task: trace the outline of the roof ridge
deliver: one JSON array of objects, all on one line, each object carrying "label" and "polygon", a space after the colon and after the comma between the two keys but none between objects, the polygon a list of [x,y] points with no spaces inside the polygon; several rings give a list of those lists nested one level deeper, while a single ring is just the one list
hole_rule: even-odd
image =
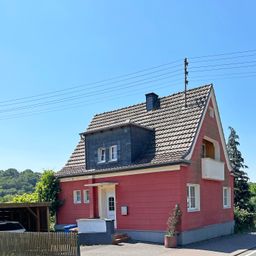
[{"label": "roof ridge", "polygon": [[[99,113],[94,115],[94,117],[106,114],[111,113],[122,110],[127,109],[138,106],[145,104],[146,104],[145,100],[144,102],[139,103],[116,109],[112,110]],[[212,88],[213,86],[212,82],[211,84],[207,84],[197,87],[187,90],[187,92],[189,92],[201,89],[205,87],[207,87]],[[159,97],[160,100],[165,98],[174,96],[180,94],[184,93],[184,91],[179,91],[181,92],[177,92],[166,96]]]}]

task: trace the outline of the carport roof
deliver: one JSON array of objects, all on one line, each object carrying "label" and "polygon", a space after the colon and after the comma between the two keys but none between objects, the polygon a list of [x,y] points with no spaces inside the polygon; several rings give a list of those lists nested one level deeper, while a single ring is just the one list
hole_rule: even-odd
[{"label": "carport roof", "polygon": [[0,203],[0,209],[4,209],[17,208],[25,208],[30,207],[28,208],[39,207],[48,207],[52,204],[49,202],[39,202],[41,203],[37,202],[39,203]]}]

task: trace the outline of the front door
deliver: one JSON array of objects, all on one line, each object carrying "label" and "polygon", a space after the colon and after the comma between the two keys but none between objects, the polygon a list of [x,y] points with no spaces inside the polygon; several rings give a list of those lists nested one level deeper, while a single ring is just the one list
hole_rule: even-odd
[{"label": "front door", "polygon": [[107,218],[110,219],[115,220],[115,195],[114,191],[107,191],[106,194],[106,198],[107,214]]},{"label": "front door", "polygon": [[99,201],[99,214],[100,218],[104,219],[105,218],[114,220],[115,228],[116,226],[116,202],[115,189],[115,185],[107,185],[109,186],[104,186],[100,187],[98,191]]}]

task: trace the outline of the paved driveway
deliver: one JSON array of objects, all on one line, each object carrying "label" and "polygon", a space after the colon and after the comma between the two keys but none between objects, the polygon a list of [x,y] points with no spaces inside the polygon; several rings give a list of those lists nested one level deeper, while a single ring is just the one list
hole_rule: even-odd
[{"label": "paved driveway", "polygon": [[123,243],[119,245],[103,245],[89,246],[81,247],[81,256],[144,256],[167,256],[171,255],[184,256],[194,256],[234,255],[232,256],[242,254],[241,256],[249,255],[254,256],[254,251],[243,252],[256,246],[256,233],[249,233],[246,234],[227,236],[193,244],[182,248],[178,248],[172,249],[166,248],[162,245],[143,243],[139,242],[127,243]]}]

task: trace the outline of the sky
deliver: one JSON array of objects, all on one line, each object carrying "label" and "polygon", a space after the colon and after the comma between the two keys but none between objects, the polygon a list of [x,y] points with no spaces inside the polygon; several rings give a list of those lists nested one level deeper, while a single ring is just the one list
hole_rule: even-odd
[{"label": "sky", "polygon": [[145,101],[145,93],[152,92],[165,96],[183,90],[183,61],[186,56],[189,62],[188,89],[213,82],[221,116],[223,129],[227,139],[230,125],[235,129],[240,138],[240,150],[248,167],[247,171],[251,181],[256,181],[255,147],[256,105],[255,97],[256,55],[255,11],[256,2],[252,0],[241,1],[221,0],[210,1],[198,0],[193,1],[171,0],[110,0],[106,1],[94,0],[72,1],[60,0],[28,1],[0,0],[0,169],[16,168],[20,171],[28,168],[38,172],[47,169],[61,170],[79,140],[79,133],[84,131],[95,114],[138,103]]}]

